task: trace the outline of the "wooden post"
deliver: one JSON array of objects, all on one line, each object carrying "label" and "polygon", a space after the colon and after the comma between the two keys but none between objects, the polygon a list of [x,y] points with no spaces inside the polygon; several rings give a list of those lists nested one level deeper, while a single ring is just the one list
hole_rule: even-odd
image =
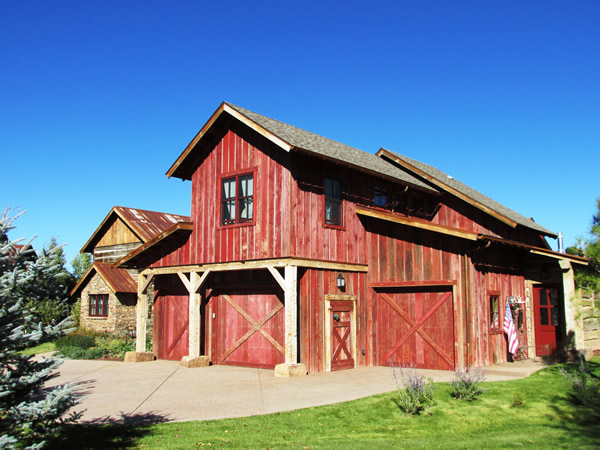
[{"label": "wooden post", "polygon": [[141,275],[138,276],[138,291],[136,307],[136,352],[146,352],[146,339],[147,317],[148,306],[147,283],[146,285],[147,276]]},{"label": "wooden post", "polygon": [[136,352],[126,352],[124,362],[137,362],[150,361],[154,360],[154,353],[146,351],[146,336],[148,309],[148,297],[147,290],[149,285],[152,280],[154,275],[151,273],[147,275],[138,274],[138,290],[136,308]]},{"label": "wooden post", "polygon": [[297,266],[285,266],[284,272],[285,278],[285,290],[284,294],[285,312],[285,364],[295,364],[298,362],[297,357],[297,275]]},{"label": "wooden post", "polygon": [[188,334],[189,338],[189,347],[188,356],[191,358],[196,358],[200,356],[199,351],[200,327],[200,295],[195,288],[198,284],[199,277],[197,272],[191,272],[190,277],[190,284],[192,285],[192,289],[189,293],[189,330]]},{"label": "wooden post", "polygon": [[195,271],[191,271],[189,280],[181,271],[177,273],[189,293],[188,326],[188,334],[189,338],[188,345],[188,355],[183,357],[180,364],[185,367],[204,367],[210,364],[208,356],[200,355],[200,338],[201,316],[200,312],[201,296],[199,291],[210,272],[207,268],[201,275]]},{"label": "wooden post", "polygon": [[284,350],[285,356],[285,363],[279,364],[275,367],[274,376],[283,377],[301,376],[306,375],[306,366],[298,361],[297,330],[297,266],[286,265],[284,269],[284,277],[273,267],[268,267],[270,272],[283,289],[284,293],[285,315],[285,346]]}]

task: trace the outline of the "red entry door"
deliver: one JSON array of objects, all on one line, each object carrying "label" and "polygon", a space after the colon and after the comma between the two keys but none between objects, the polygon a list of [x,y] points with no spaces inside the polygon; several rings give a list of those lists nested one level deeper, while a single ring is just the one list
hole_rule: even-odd
[{"label": "red entry door", "polygon": [[354,306],[352,301],[331,301],[330,313],[331,315],[331,344],[332,348],[331,359],[331,371],[354,368],[352,329],[352,318]]},{"label": "red entry door", "polygon": [[536,356],[548,356],[555,352],[560,331],[559,325],[560,321],[559,289],[555,287],[537,286],[534,290],[535,324],[536,352]]}]

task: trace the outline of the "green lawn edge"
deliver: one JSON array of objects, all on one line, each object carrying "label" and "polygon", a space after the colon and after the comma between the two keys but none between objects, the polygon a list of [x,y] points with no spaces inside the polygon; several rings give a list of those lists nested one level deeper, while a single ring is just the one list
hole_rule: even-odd
[{"label": "green lawn edge", "polygon": [[[406,416],[395,403],[397,393],[391,392],[349,402],[274,414],[213,421],[200,421],[176,423],[155,423],[164,420],[159,416],[139,416],[126,418],[126,425],[76,425],[70,427],[51,444],[56,448],[63,447],[70,442],[78,442],[78,448],[270,448],[473,448],[496,448],[519,447],[544,448],[597,448],[600,442],[600,403],[585,406],[574,403],[569,381],[560,373],[560,366],[574,371],[574,365],[556,365],[537,372],[525,379],[484,383],[486,392],[471,403],[450,397],[450,384],[436,383],[434,399],[436,404],[425,413],[418,416]],[[598,383],[600,373],[600,358],[594,358],[588,364]],[[201,399],[197,399],[198,407],[202,408]]]}]

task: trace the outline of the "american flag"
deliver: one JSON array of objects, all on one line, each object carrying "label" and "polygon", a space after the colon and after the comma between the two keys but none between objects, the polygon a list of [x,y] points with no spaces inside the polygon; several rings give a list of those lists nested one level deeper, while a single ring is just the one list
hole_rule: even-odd
[{"label": "american flag", "polygon": [[519,347],[519,343],[510,307],[510,304],[507,300],[506,304],[506,308],[503,329],[507,335],[509,350],[513,355],[517,352]]}]

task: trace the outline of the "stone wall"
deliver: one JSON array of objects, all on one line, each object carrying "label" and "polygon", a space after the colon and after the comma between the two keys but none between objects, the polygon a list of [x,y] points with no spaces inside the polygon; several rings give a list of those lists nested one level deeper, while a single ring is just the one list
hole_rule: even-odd
[{"label": "stone wall", "polygon": [[600,356],[600,293],[589,293],[581,292],[579,296],[580,298],[580,312],[583,325],[583,333],[584,347],[587,357],[596,356]]},{"label": "stone wall", "polygon": [[[136,313],[135,309],[137,296],[136,294],[113,294],[101,276],[96,273],[82,291],[81,296],[81,306],[80,323],[83,328],[111,332],[117,331],[122,332],[135,332],[136,326]],[[90,294],[108,294],[109,302],[109,309],[107,317],[89,317],[89,298]]]}]

